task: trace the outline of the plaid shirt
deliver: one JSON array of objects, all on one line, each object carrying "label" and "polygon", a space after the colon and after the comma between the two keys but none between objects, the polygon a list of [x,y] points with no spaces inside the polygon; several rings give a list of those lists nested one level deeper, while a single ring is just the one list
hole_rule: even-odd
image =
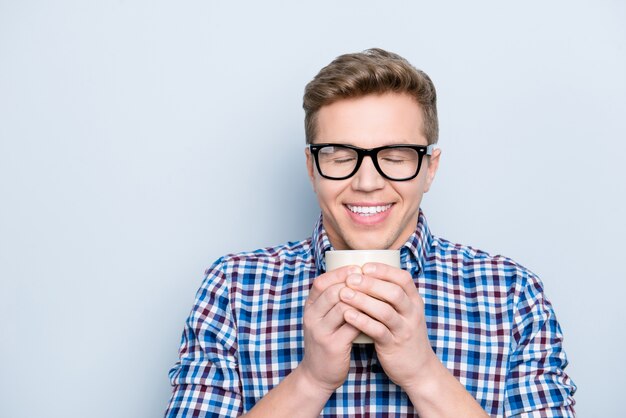
[{"label": "plaid shirt", "polygon": [[[432,235],[421,211],[416,230],[401,249],[402,268],[410,271],[425,305],[425,315],[431,346],[440,360],[490,415],[513,417],[573,417],[575,386],[563,370],[568,363],[562,347],[562,334],[551,305],[544,295],[541,282],[534,274],[509,259],[455,244]],[[208,269],[183,332],[179,360],[168,374],[174,389],[165,417],[236,417],[248,411],[299,364],[304,353],[302,323],[304,306],[313,280],[325,270],[324,253],[331,248],[320,218],[310,239],[277,247],[225,256]],[[373,345],[354,345],[352,352],[350,368],[346,381],[330,398],[321,413],[322,417],[410,417],[417,416],[408,396],[386,376],[379,363]]]}]

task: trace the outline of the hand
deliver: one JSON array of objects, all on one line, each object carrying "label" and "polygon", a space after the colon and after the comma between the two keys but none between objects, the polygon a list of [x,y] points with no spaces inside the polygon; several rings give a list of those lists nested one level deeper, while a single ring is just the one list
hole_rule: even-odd
[{"label": "hand", "polygon": [[357,329],[345,322],[344,315],[349,306],[340,301],[339,293],[345,286],[345,282],[348,275],[361,273],[361,268],[354,266],[346,266],[321,275],[315,279],[305,306],[303,327],[304,335],[304,357],[298,368],[317,387],[327,391],[329,396],[345,381],[349,368],[352,340],[360,333]]},{"label": "hand", "polygon": [[380,263],[367,263],[362,270],[363,274],[352,274],[346,279],[347,287],[340,289],[340,299],[354,309],[345,310],[344,317],[346,322],[373,338],[380,363],[391,380],[406,390],[420,379],[438,359],[432,350],[427,333],[422,299],[417,290],[410,274],[406,271]]}]

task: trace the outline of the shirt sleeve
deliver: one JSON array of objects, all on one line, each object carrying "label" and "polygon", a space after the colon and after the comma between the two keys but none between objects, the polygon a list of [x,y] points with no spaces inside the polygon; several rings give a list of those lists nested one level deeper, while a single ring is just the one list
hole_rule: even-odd
[{"label": "shirt sleeve", "polygon": [[219,259],[207,272],[206,277],[196,296],[196,300],[191,313],[186,322],[179,351],[179,360],[169,372],[169,378],[174,390],[165,414],[165,418],[186,417],[235,417],[242,414],[241,392],[237,358],[237,350],[236,327],[231,307],[229,287],[222,269],[222,263]]},{"label": "shirt sleeve", "polygon": [[576,387],[564,370],[568,363],[562,344],[563,336],[550,302],[545,298],[540,280],[532,274],[528,274],[519,296],[513,320],[512,350],[510,355],[506,388],[505,413],[507,417],[533,418],[538,417],[575,417],[573,396]]}]

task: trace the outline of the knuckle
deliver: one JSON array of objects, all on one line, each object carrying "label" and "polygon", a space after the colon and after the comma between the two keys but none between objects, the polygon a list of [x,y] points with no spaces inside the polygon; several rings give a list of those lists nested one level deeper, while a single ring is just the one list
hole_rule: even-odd
[{"label": "knuckle", "polygon": [[324,281],[323,276],[320,276],[313,280],[312,289],[313,290],[317,292],[322,292],[324,289],[323,283]]},{"label": "knuckle", "polygon": [[411,275],[408,271],[403,271],[402,275],[401,276],[401,281],[403,285],[414,285],[413,279]]},{"label": "knuckle", "polygon": [[341,287],[341,285],[337,284],[333,284],[326,289],[325,292],[331,294],[335,294],[338,292]]},{"label": "knuckle", "polygon": [[376,326],[370,331],[368,331],[368,333],[372,338],[381,341],[379,340],[383,340],[386,336],[386,328],[383,326]]},{"label": "knuckle", "polygon": [[389,307],[388,307],[384,309],[383,309],[380,314],[380,319],[385,323],[391,322],[395,315],[395,311]]},{"label": "knuckle", "polygon": [[338,286],[332,286],[324,291],[320,297],[326,302],[334,303],[338,301],[339,299],[339,290]]},{"label": "knuckle", "polygon": [[318,299],[321,303],[322,304],[326,304],[330,301],[329,292],[323,292],[319,297]]},{"label": "knuckle", "polygon": [[343,302],[339,302],[335,305],[334,309],[335,309],[342,315],[346,313],[350,308],[351,307]]},{"label": "knuckle", "polygon": [[394,287],[390,292],[389,296],[392,303],[396,304],[402,301],[403,295],[404,295],[404,291],[399,287]]}]

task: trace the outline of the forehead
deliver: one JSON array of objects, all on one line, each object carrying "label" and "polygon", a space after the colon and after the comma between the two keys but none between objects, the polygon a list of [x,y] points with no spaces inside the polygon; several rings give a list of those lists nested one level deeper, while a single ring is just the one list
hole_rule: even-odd
[{"label": "forehead", "polygon": [[394,143],[403,143],[426,144],[421,107],[416,100],[406,94],[392,93],[388,93],[380,95],[368,95],[357,98],[343,99],[322,107],[318,112],[317,121],[317,133],[316,142],[340,142],[369,148]]}]

